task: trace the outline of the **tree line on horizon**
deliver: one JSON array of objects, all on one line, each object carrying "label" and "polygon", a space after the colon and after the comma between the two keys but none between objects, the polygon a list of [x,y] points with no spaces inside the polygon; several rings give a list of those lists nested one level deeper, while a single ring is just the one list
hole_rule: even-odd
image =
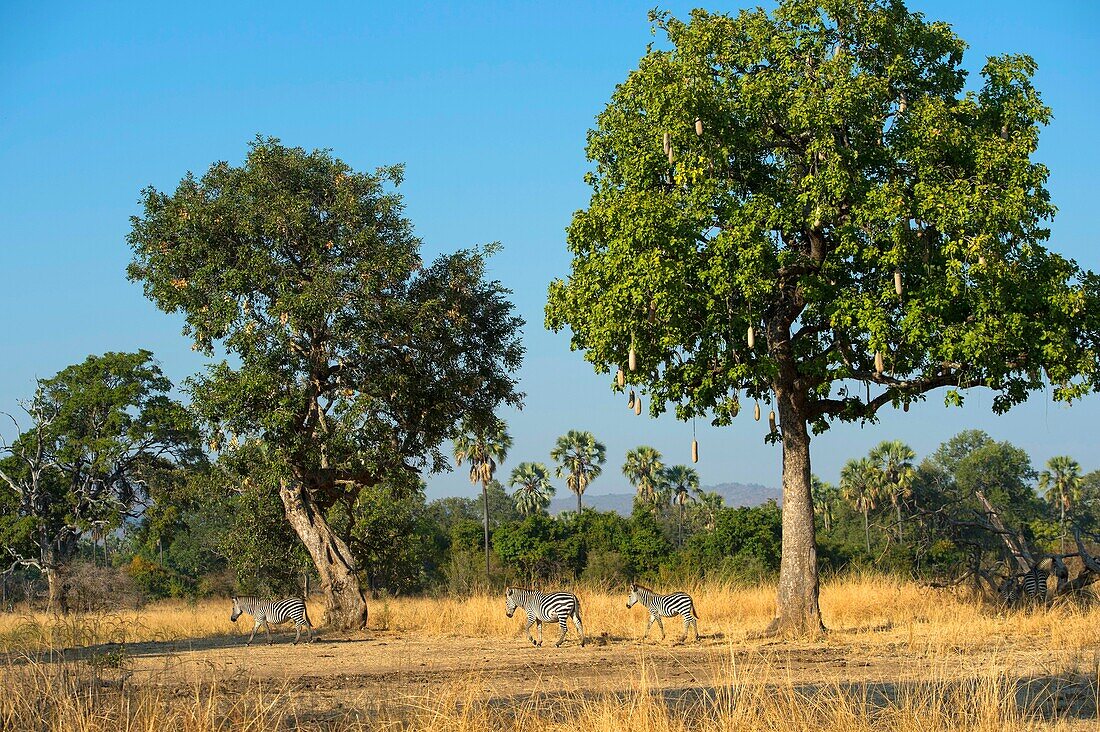
[{"label": "tree line on horizon", "polygon": [[[25,600],[57,608],[98,609],[105,603],[251,592],[267,595],[298,593],[320,578],[285,518],[276,475],[257,471],[264,446],[252,441],[204,446],[192,412],[168,396],[173,389],[148,351],[92,357],[42,381],[26,409],[40,420],[9,447],[23,455],[40,455],[48,469],[33,477],[16,454],[0,459],[0,553],[16,559],[2,575],[5,601]],[[570,429],[549,450],[554,469],[535,461],[518,461],[500,482],[512,440],[499,419],[486,431],[455,436],[453,462],[470,466],[470,480],[482,488],[482,498],[425,499],[423,481],[384,481],[327,512],[329,522],[346,540],[367,589],[375,595],[420,592],[472,593],[511,583],[544,585],[582,582],[611,588],[635,580],[676,585],[704,581],[752,583],[775,577],[781,561],[781,514],[774,500],[753,507],[727,507],[719,495],[703,490],[692,467],[665,464],[659,451],[644,445],[626,452],[620,471],[637,491],[631,516],[583,508],[583,494],[606,467],[606,449],[592,433]],[[869,567],[932,581],[957,576],[976,562],[992,567],[1006,558],[998,540],[976,527],[958,531],[979,508],[974,495],[984,491],[1006,520],[1038,548],[1065,552],[1068,524],[1091,532],[1100,530],[1100,470],[1085,474],[1071,457],[1054,457],[1038,472],[1024,451],[975,429],[959,433],[921,461],[904,442],[886,441],[846,463],[837,486],[813,478],[819,552],[830,572]],[[548,515],[555,479],[577,496],[578,510]],[[34,501],[11,488],[18,481],[36,480]],[[48,579],[44,598],[35,588]]]}]

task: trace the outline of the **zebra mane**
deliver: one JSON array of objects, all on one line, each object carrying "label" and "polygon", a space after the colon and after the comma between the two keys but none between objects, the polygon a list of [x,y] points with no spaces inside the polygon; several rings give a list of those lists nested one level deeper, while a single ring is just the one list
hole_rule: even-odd
[{"label": "zebra mane", "polygon": [[531,592],[537,591],[532,588],[528,587],[513,586],[509,586],[505,589],[508,591],[518,590],[522,591]]},{"label": "zebra mane", "polygon": [[652,593],[657,594],[654,590],[649,587],[640,584],[635,582],[631,584],[638,589],[645,590]]}]

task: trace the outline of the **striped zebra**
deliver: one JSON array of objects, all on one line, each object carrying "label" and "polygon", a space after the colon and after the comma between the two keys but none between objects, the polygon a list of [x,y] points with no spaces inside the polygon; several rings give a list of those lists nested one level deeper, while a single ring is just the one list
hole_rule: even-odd
[{"label": "striped zebra", "polygon": [[697,624],[698,615],[695,609],[693,601],[689,595],[683,592],[677,592],[667,595],[661,595],[641,585],[631,584],[626,604],[629,609],[639,602],[649,610],[649,618],[643,638],[645,640],[653,623],[657,623],[662,633],[661,640],[665,639],[665,630],[663,626],[662,617],[669,617],[682,616],[684,627],[684,635],[681,641],[687,641],[689,629],[694,628],[696,641],[700,640]]},{"label": "striped zebra", "polygon": [[233,596],[233,609],[230,619],[233,623],[245,612],[254,618],[254,625],[246,645],[251,645],[255,632],[263,624],[267,637],[268,643],[271,643],[270,623],[280,624],[289,620],[294,621],[296,633],[294,644],[299,643],[302,627],[307,628],[307,641],[312,642],[312,624],[308,616],[305,601],[298,597],[271,601],[265,601],[253,596]]},{"label": "striped zebra", "polygon": [[1007,577],[1002,584],[999,591],[1000,600],[1007,605],[1012,605],[1022,601],[1034,603],[1045,602],[1047,594],[1047,581],[1050,573],[1036,565],[1029,570]]},{"label": "striped zebra", "polygon": [[[541,646],[543,641],[543,632],[542,623],[547,622],[558,622],[562,633],[554,646],[561,647],[567,633],[567,619],[571,618],[580,637],[580,646],[584,646],[586,641],[577,597],[571,593],[565,592],[543,593],[532,589],[507,587],[505,593],[507,617],[511,618],[517,608],[523,608],[527,616],[527,636],[534,646]],[[537,622],[539,637],[537,643],[531,633],[531,629]]]}]

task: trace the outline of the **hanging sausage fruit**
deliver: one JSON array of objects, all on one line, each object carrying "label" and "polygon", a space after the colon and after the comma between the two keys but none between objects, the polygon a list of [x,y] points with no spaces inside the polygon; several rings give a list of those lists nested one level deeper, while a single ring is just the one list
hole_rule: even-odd
[{"label": "hanging sausage fruit", "polygon": [[628,403],[628,409],[633,409],[635,405],[636,398],[634,390],[631,390],[629,394]]},{"label": "hanging sausage fruit", "polygon": [[884,360],[882,352],[876,350],[875,357],[875,367],[876,375],[880,375],[884,370]]},{"label": "hanging sausage fruit", "polygon": [[900,270],[895,270],[894,275],[894,285],[896,294],[900,297],[903,291],[902,280],[902,275]]},{"label": "hanging sausage fruit", "polygon": [[698,448],[698,444],[697,440],[693,439],[691,448],[692,452],[692,463],[698,463],[699,457]]},{"label": "hanging sausage fruit", "polygon": [[640,396],[635,399],[634,406],[634,410],[636,415],[641,415],[641,400]]},{"label": "hanging sausage fruit", "polygon": [[622,368],[620,366],[617,371],[616,380],[617,385],[621,388],[625,386],[625,374]]},{"label": "hanging sausage fruit", "polygon": [[747,344],[750,349],[754,349],[755,343],[755,337],[754,328],[751,326],[749,326],[747,332]]},{"label": "hanging sausage fruit", "polygon": [[632,341],[629,351],[628,356],[628,367],[631,372],[634,372],[636,369],[636,352]]},{"label": "hanging sausage fruit", "polygon": [[703,132],[703,121],[699,118],[695,118],[695,131],[698,136],[702,136]]},{"label": "hanging sausage fruit", "polygon": [[777,432],[776,415],[774,409],[770,411],[769,418],[769,430],[773,433]]},{"label": "hanging sausage fruit", "polygon": [[761,416],[761,412],[759,403],[757,402],[754,408],[754,421],[760,421]]}]

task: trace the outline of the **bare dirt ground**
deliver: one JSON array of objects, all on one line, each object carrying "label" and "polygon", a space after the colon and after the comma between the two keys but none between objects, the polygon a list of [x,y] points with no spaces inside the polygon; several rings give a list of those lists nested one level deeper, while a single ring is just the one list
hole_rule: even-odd
[{"label": "bare dirt ground", "polygon": [[544,695],[631,691],[644,686],[669,698],[698,697],[730,683],[797,686],[810,690],[833,685],[861,687],[890,697],[902,686],[933,680],[959,683],[996,673],[1021,682],[1021,701],[1055,716],[1096,724],[1096,653],[1007,646],[993,639],[983,648],[924,650],[898,630],[877,634],[873,643],[863,642],[859,634],[835,632],[819,643],[798,643],[704,636],[699,643],[656,642],[598,636],[581,648],[571,632],[564,646],[533,648],[524,638],[420,637],[374,630],[365,637],[322,637],[312,644],[291,645],[292,635],[278,634],[272,646],[258,637],[253,647],[244,646],[245,637],[221,637],[169,643],[143,643],[126,646],[129,683],[159,687],[169,695],[191,693],[195,683],[216,683],[222,690],[255,686],[290,692],[302,712],[311,716],[349,709],[368,711],[398,699],[426,698],[457,685],[500,703],[521,703],[534,691]]}]

